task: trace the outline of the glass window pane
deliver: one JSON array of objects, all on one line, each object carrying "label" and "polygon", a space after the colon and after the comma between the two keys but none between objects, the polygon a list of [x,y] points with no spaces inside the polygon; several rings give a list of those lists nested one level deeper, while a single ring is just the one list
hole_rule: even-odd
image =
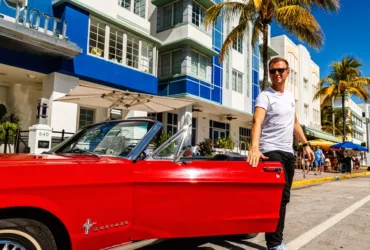
[{"label": "glass window pane", "polygon": [[199,26],[200,22],[200,7],[197,3],[193,2],[192,11],[192,23],[196,25],[197,26]]},{"label": "glass window pane", "polygon": [[171,67],[170,69],[171,61],[171,54],[169,53],[165,54],[164,53],[161,57],[161,74],[162,78],[164,76],[169,76],[171,72],[170,71]]},{"label": "glass window pane", "polygon": [[172,25],[172,4],[169,5],[164,7],[163,10],[163,28],[171,27]]},{"label": "glass window pane", "polygon": [[130,10],[131,2],[131,0],[119,0],[119,6],[120,6],[128,10]]},{"label": "glass window pane", "polygon": [[136,37],[130,34],[127,34],[127,40],[126,59],[126,64],[131,67],[138,68],[139,49],[139,39]]},{"label": "glass window pane", "polygon": [[141,17],[145,18],[146,6],[145,7],[146,1],[147,0],[134,0],[134,13],[140,16]]},{"label": "glass window pane", "polygon": [[199,75],[202,79],[206,79],[207,69],[207,57],[201,56],[200,54],[199,58],[199,62],[200,60],[199,65],[200,65],[199,70]]},{"label": "glass window pane", "polygon": [[191,51],[191,73],[195,75],[198,75],[198,53],[197,53],[193,51]]},{"label": "glass window pane", "polygon": [[179,24],[177,23],[182,23],[183,21],[183,2],[181,1],[174,3],[174,9],[173,16],[174,14],[173,19],[174,25]]},{"label": "glass window pane", "polygon": [[105,30],[106,24],[99,21],[91,17],[90,26],[89,49],[89,53],[100,57],[104,57],[105,39]]},{"label": "glass window pane", "polygon": [[176,74],[180,74],[181,72],[181,68],[182,60],[181,56],[182,54],[181,50],[177,50],[177,51],[172,52],[172,75]]}]

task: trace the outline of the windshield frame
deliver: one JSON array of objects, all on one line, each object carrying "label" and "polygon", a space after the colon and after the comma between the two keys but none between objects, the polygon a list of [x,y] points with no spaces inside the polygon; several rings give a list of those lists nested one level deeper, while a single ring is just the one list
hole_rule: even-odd
[{"label": "windshield frame", "polygon": [[99,155],[103,157],[105,156],[123,158],[131,160],[136,161],[137,159],[149,144],[151,141],[163,127],[162,123],[155,120],[142,118],[128,118],[130,119],[108,121],[92,124],[84,127],[75,134],[57,145],[50,150],[45,153],[60,154],[59,150],[61,150],[73,140],[77,137],[79,137],[86,132],[86,130],[90,129],[94,127],[106,124],[124,123],[141,122],[147,122],[150,127],[149,131],[144,135],[133,150],[126,156],[101,155]]}]

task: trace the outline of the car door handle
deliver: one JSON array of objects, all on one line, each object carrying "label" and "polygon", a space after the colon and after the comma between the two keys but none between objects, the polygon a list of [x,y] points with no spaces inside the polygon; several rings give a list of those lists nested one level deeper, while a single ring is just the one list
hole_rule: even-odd
[{"label": "car door handle", "polygon": [[280,167],[263,167],[263,170],[266,172],[276,172],[280,173],[282,170],[282,168]]}]

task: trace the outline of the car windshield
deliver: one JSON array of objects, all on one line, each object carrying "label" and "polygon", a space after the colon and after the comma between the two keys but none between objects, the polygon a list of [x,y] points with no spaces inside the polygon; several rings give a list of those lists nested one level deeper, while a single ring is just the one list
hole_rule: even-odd
[{"label": "car windshield", "polygon": [[80,154],[85,154],[98,156],[99,155],[103,155],[127,157],[129,154],[145,136],[152,126],[152,122],[140,121],[123,121],[119,122],[112,122],[100,124],[82,129],[75,135],[64,142],[58,145],[48,153],[63,154],[71,153]]}]

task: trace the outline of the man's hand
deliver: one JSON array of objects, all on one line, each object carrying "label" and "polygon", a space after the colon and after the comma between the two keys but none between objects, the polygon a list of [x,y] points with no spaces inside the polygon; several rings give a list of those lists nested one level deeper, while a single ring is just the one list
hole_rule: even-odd
[{"label": "man's hand", "polygon": [[260,152],[260,151],[258,147],[254,147],[253,149],[252,147],[248,153],[248,163],[253,167],[257,167],[258,164],[261,157],[263,160],[267,160],[269,158],[265,156]]},{"label": "man's hand", "polygon": [[310,162],[313,162],[314,158],[314,153],[310,147],[308,146],[307,146],[303,149],[306,151],[307,157]]}]

